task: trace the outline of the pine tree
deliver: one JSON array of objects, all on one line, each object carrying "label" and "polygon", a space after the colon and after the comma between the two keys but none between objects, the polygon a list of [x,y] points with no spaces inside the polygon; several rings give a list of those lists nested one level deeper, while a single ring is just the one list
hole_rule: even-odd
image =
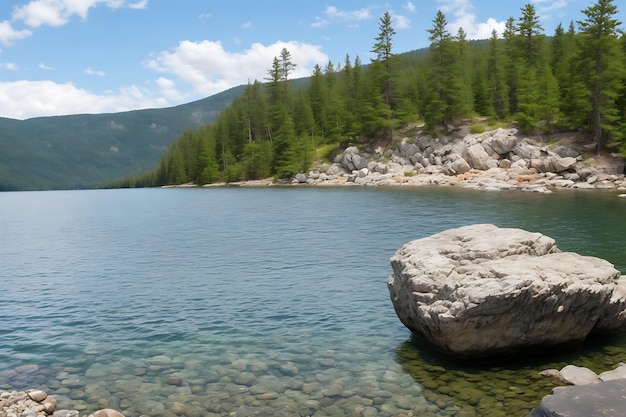
[{"label": "pine tree", "polygon": [[433,62],[431,67],[430,82],[427,101],[428,105],[425,111],[425,120],[428,127],[432,129],[439,123],[445,124],[452,119],[461,116],[459,108],[462,94],[459,88],[462,82],[459,78],[458,65],[453,39],[447,28],[448,23],[444,14],[439,9],[433,22],[433,27],[427,30],[431,42],[430,49],[433,55]]},{"label": "pine tree", "polygon": [[[474,109],[474,100],[472,88],[473,80],[471,70],[473,67],[469,54],[467,42],[467,35],[461,26],[457,32],[456,38],[457,48],[457,55],[454,61],[453,70],[455,74],[454,79],[454,89],[458,92],[455,94],[456,98],[453,103],[453,107],[450,113],[456,118],[468,117]],[[481,79],[485,76],[481,74]]]},{"label": "pine tree", "polygon": [[214,141],[210,127],[207,126],[197,132],[198,140],[198,165],[197,169],[198,175],[195,182],[200,185],[216,182],[219,178],[219,173],[217,161],[216,159]]},{"label": "pine tree", "polygon": [[395,61],[393,51],[393,37],[396,33],[392,26],[392,21],[390,13],[387,10],[380,19],[379,24],[379,33],[375,40],[376,41],[371,52],[377,56],[372,63],[381,65],[383,69],[380,73],[380,80],[384,94],[384,100],[386,105],[392,107],[392,79],[394,75],[395,67]]},{"label": "pine tree", "polygon": [[578,48],[574,23],[571,21],[567,33],[561,25],[557,26],[552,42],[552,70],[556,78],[559,88],[560,101],[559,106],[562,120],[559,124],[565,128],[574,129],[578,129],[584,126],[586,122],[587,115],[591,108],[581,74],[583,70],[580,64]]},{"label": "pine tree", "polygon": [[521,71],[522,66],[517,55],[516,41],[517,31],[517,26],[513,17],[509,17],[505,24],[505,29],[503,33],[504,43],[504,54],[502,55],[504,59],[504,71],[506,75],[506,88],[508,92],[508,105],[507,114],[510,115],[517,113],[518,101],[517,93],[518,83],[522,70]]},{"label": "pine tree", "polygon": [[595,4],[582,11],[585,16],[584,20],[578,21],[581,37],[579,58],[584,65],[587,86],[592,104],[591,120],[592,120],[593,135],[597,150],[601,150],[607,139],[619,140],[622,136],[622,132],[618,128],[619,115],[615,103],[619,92],[623,86],[620,74],[623,69],[623,62],[618,37],[620,22],[614,16],[619,12],[612,0],[598,0]]},{"label": "pine tree", "polygon": [[538,82],[538,88],[539,92],[538,97],[538,114],[541,120],[545,122],[544,129],[545,131],[550,132],[554,130],[555,125],[562,117],[559,107],[560,102],[558,81],[552,72],[551,67],[546,63],[541,70]]},{"label": "pine tree", "polygon": [[182,152],[179,147],[175,146],[172,152],[169,159],[167,182],[168,185],[175,185],[182,184],[187,182],[187,176],[185,171],[185,167],[184,160]]},{"label": "pine tree", "polygon": [[518,54],[522,59],[525,65],[537,68],[540,55],[541,44],[543,41],[543,27],[540,25],[539,20],[535,7],[532,3],[527,3],[522,9],[522,16],[519,20],[517,28],[519,33],[519,50]]},{"label": "pine tree", "polygon": [[502,119],[507,115],[508,109],[508,90],[506,80],[504,61],[500,48],[497,31],[493,29],[491,39],[490,37],[487,61],[487,86],[491,103],[497,117]]}]

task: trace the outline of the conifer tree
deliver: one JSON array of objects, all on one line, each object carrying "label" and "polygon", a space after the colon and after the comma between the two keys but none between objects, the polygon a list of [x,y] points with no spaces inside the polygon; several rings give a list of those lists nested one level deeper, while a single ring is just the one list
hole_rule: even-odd
[{"label": "conifer tree", "polygon": [[[473,80],[471,71],[473,67],[471,59],[469,55],[466,31],[461,27],[457,30],[456,40],[457,45],[456,49],[457,51],[453,66],[454,76],[454,88],[457,92],[451,112],[452,116],[457,118],[469,116],[474,109],[474,100],[472,88]],[[481,73],[481,79],[484,79],[484,75]]]},{"label": "conifer tree", "polygon": [[508,107],[508,91],[506,81],[504,61],[500,48],[500,44],[497,31],[494,29],[490,38],[487,61],[487,84],[491,103],[498,118],[503,118],[507,115]]},{"label": "conifer tree", "polygon": [[431,42],[430,49],[433,55],[431,69],[429,90],[427,94],[427,100],[428,104],[425,110],[425,120],[428,127],[432,129],[439,123],[445,124],[451,119],[458,116],[459,89],[460,81],[455,66],[457,62],[452,36],[447,28],[447,20],[443,12],[439,9],[433,22],[433,27],[427,30]]},{"label": "conifer tree", "polygon": [[390,14],[387,10],[380,19],[379,24],[379,33],[375,40],[376,41],[371,52],[377,56],[373,61],[374,66],[378,64],[382,66],[382,71],[380,71],[380,80],[384,94],[384,100],[386,105],[392,107],[392,80],[395,69],[395,63],[393,51],[393,37],[396,33],[392,25],[392,19]]},{"label": "conifer tree", "polygon": [[617,7],[612,0],[598,0],[596,3],[582,11],[585,16],[584,20],[578,21],[581,37],[579,58],[583,64],[585,79],[592,105],[591,116],[593,135],[597,151],[602,149],[606,139],[620,139],[624,135],[618,128],[619,117],[615,103],[619,91],[623,88],[621,73],[624,69],[622,54],[618,40],[619,27],[622,23],[615,18],[618,11]]},{"label": "conifer tree", "polygon": [[508,92],[508,105],[507,114],[512,115],[517,112],[518,100],[517,94],[518,82],[522,71],[521,70],[522,66],[517,55],[516,41],[517,31],[517,26],[513,17],[509,17],[505,24],[505,29],[503,33],[504,43],[504,51],[503,55],[504,61],[504,69],[506,76],[506,85]]},{"label": "conifer tree", "polygon": [[528,2],[522,9],[522,14],[517,27],[519,35],[519,50],[518,54],[522,59],[525,65],[530,66],[537,67],[539,64],[538,60],[540,55],[541,44],[543,41],[543,27],[540,25],[539,20],[534,4]]}]

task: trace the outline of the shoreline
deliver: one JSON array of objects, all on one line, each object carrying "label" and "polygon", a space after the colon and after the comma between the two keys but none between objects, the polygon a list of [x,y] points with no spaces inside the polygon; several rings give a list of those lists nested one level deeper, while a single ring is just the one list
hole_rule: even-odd
[{"label": "shoreline", "polygon": [[[467,174],[456,176],[449,176],[442,174],[420,174],[405,176],[403,171],[384,175],[366,175],[352,179],[349,175],[342,176],[329,179],[314,179],[309,175],[304,183],[296,180],[287,183],[274,182],[273,178],[232,182],[228,183],[223,182],[201,185],[191,183],[163,186],[159,188],[252,188],[277,187],[287,188],[294,187],[375,187],[396,188],[448,187],[484,191],[516,191],[548,194],[559,191],[576,190],[585,190],[615,192],[620,192],[619,197],[626,197],[626,179],[624,175],[608,175],[596,178],[593,182],[582,181],[576,182],[561,175],[553,173],[531,173],[525,174],[500,168],[493,168],[487,171],[472,170]],[[511,180],[511,175],[519,178]]]},{"label": "shoreline", "polygon": [[410,138],[406,137],[389,149],[364,150],[351,146],[336,155],[332,162],[318,163],[307,173],[299,173],[291,180],[276,180],[272,178],[201,185],[192,183],[164,186],[163,188],[209,187],[325,186],[421,187],[426,186],[439,186],[492,191],[515,190],[548,194],[563,189],[626,191],[625,164],[623,159],[613,154],[590,154],[582,136],[525,137],[514,128],[499,129],[476,134],[463,130],[442,138],[417,135]]}]

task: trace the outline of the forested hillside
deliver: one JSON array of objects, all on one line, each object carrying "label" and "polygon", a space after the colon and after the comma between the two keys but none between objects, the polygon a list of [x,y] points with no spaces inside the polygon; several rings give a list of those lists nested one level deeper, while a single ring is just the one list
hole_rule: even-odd
[{"label": "forested hillside", "polygon": [[367,65],[346,55],[344,63],[315,67],[308,86],[296,89],[288,80],[295,66],[287,49],[274,59],[264,84],[256,80],[211,124],[194,131],[186,131],[167,151],[156,168],[139,177],[126,178],[117,182],[116,186],[153,186],[191,182],[201,184],[273,177],[277,179],[289,178],[299,172],[305,172],[316,158],[322,158],[338,147],[350,144],[365,145],[374,140],[391,139],[395,128],[408,123],[424,123],[425,129],[435,135],[454,123],[484,115],[492,122],[513,122],[524,132],[566,130],[591,132],[598,150],[626,151],[626,36],[621,33],[621,22],[616,20],[617,7],[612,0],[599,0],[583,10],[579,21],[558,26],[553,34],[547,35],[539,22],[534,4],[530,3],[521,8],[519,16],[508,19],[504,33],[493,32],[490,40],[469,42],[462,27],[457,33],[450,33],[446,16],[438,11],[427,31],[431,45],[426,52],[397,55],[393,50],[394,30],[389,12],[381,16],[371,52],[376,57]]},{"label": "forested hillside", "polygon": [[200,127],[211,121],[244,90],[241,86],[207,98],[179,106],[169,108],[140,110],[120,113],[47,117],[19,120],[0,118],[0,191],[19,190],[65,189],[96,187],[123,176],[138,175],[153,167],[172,143],[187,129]]}]

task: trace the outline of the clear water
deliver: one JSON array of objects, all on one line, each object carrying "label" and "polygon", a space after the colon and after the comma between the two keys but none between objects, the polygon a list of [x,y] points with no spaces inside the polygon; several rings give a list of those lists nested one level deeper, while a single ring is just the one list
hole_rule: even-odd
[{"label": "clear water", "polygon": [[609,192],[537,194],[511,192],[489,193],[453,189],[275,188],[252,189],[210,188],[0,193],[0,389],[41,388],[58,397],[61,406],[87,412],[110,406],[131,416],[294,416],[525,415],[556,383],[536,375],[541,370],[574,362],[603,372],[626,360],[626,339],[617,338],[594,341],[580,351],[557,357],[525,359],[515,364],[471,366],[452,362],[432,352],[404,328],[395,315],[386,288],[390,256],[407,241],[466,224],[484,222],[542,232],[556,239],[561,249],[605,258],[625,272],[626,201]]}]

